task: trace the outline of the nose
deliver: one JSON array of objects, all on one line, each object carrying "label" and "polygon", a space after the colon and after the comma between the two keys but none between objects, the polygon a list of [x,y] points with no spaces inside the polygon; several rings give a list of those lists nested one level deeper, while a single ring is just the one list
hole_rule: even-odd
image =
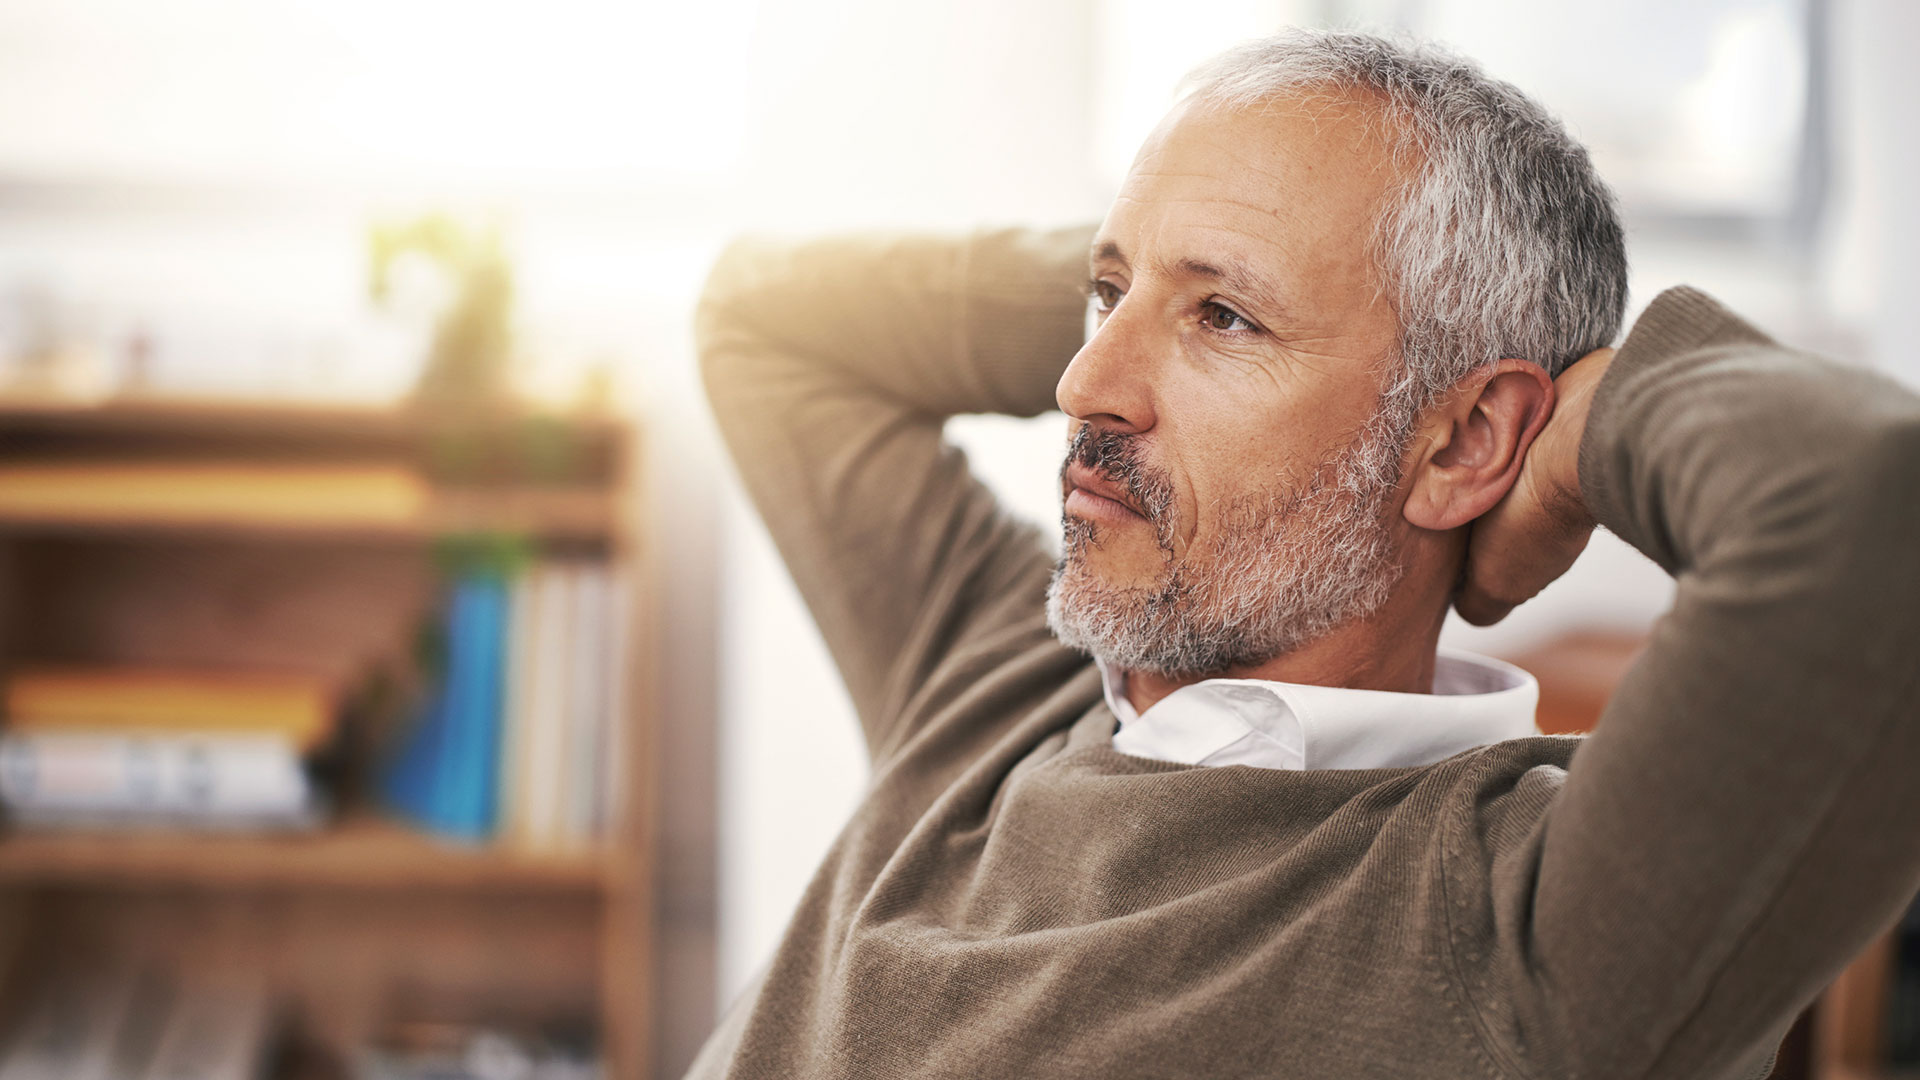
[{"label": "nose", "polygon": [[1096,329],[1064,371],[1056,387],[1056,401],[1061,410],[1074,419],[1130,434],[1150,430],[1155,422],[1151,379],[1150,343],[1136,319],[1128,319],[1124,298]]}]

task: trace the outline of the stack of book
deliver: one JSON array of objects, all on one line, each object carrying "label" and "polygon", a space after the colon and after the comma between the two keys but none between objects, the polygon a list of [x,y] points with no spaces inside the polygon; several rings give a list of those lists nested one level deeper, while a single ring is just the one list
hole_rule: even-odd
[{"label": "stack of book", "polygon": [[486,1024],[466,1022],[391,1020],[361,1051],[355,1064],[356,1080],[602,1080],[605,1074],[592,1033],[584,1025],[546,1024]]},{"label": "stack of book", "polygon": [[511,574],[477,573],[457,578],[451,588],[444,621],[444,669],[418,723],[387,775],[386,795],[398,810],[441,835],[467,840],[500,839],[515,846],[537,849],[577,848],[606,836],[618,814],[624,749],[626,593],[615,570],[599,560],[548,560]]},{"label": "stack of book", "polygon": [[181,982],[165,972],[124,970],[117,972],[63,972],[34,988],[19,1019],[0,1048],[0,1080],[260,1080],[270,1073],[278,1023],[274,1000],[259,979],[238,977],[215,982]]},{"label": "stack of book", "polygon": [[331,737],[337,716],[334,689],[325,679],[310,675],[113,667],[21,669],[6,682],[6,727],[0,735],[0,799],[16,822],[31,825],[155,825],[201,827],[305,827],[317,822],[323,804],[302,760]]}]

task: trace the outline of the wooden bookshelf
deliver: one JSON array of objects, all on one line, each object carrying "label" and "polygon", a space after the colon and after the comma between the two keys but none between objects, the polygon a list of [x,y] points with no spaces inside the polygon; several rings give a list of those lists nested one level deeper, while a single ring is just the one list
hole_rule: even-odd
[{"label": "wooden bookshelf", "polygon": [[505,533],[548,553],[604,558],[623,567],[630,585],[623,809],[604,842],[564,850],[450,844],[396,822],[371,808],[372,769],[403,717],[355,712],[338,749],[340,814],[312,833],[258,834],[151,831],[0,831],[0,1013],[12,1013],[50,971],[77,964],[130,962],[196,971],[239,967],[265,976],[283,1000],[297,1076],[347,1076],[358,1045],[385,1021],[412,1011],[484,1021],[586,1021],[597,1027],[609,1077],[640,1078],[651,1056],[651,624],[636,431],[618,418],[501,413],[477,420],[408,410],[209,401],[131,401],[85,406],[0,401],[0,466],[126,461],[404,466],[420,475],[425,495],[412,513],[379,521],[251,512],[187,515],[94,508],[82,513],[0,512],[0,672],[22,665],[111,663],[311,670],[352,685],[377,672],[407,672],[440,586],[435,543],[450,536]]},{"label": "wooden bookshelf", "polygon": [[603,490],[482,489],[434,492],[418,513],[399,520],[372,522],[361,520],[293,520],[243,512],[215,514],[175,514],[120,512],[25,512],[0,510],[0,533],[13,534],[128,536],[214,536],[253,537],[328,543],[342,541],[384,541],[410,544],[449,535],[485,531],[514,533],[538,539],[592,542],[606,538],[616,527],[617,503]]},{"label": "wooden bookshelf", "polygon": [[129,888],[161,887],[315,889],[479,889],[595,895],[606,887],[615,856],[607,851],[527,851],[495,846],[463,846],[439,840],[399,823],[360,813],[310,833],[274,835],[129,831],[27,831],[0,837],[0,883]]},{"label": "wooden bookshelf", "polygon": [[[306,444],[352,455],[380,447],[404,446],[471,426],[464,418],[406,407],[382,407],[294,401],[211,398],[154,398],[128,397],[93,404],[25,399],[0,399],[0,428],[16,443],[24,439],[58,441],[77,439],[92,447],[118,440],[166,439],[205,443],[232,440],[257,449]],[[498,414],[506,423],[561,425],[587,442],[624,439],[627,426],[622,418],[605,414],[559,416],[514,408]]]},{"label": "wooden bookshelf", "polygon": [[1809,1075],[1819,1080],[1879,1080],[1897,1075],[1888,1066],[1887,1028],[1897,935],[1890,933],[1879,938],[1850,965],[1824,993],[1813,1016]]}]

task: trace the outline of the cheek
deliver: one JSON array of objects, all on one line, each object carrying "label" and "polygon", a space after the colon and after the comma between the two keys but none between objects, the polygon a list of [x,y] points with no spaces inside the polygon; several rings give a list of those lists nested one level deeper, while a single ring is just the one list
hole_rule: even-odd
[{"label": "cheek", "polygon": [[1239,412],[1202,412],[1177,419],[1162,416],[1165,448],[1164,469],[1174,489],[1174,534],[1176,553],[1196,542],[1205,543],[1218,529],[1218,522],[1226,507],[1250,492],[1272,486],[1283,462],[1275,456],[1276,440],[1251,410]]},{"label": "cheek", "polygon": [[1299,489],[1368,422],[1376,392],[1369,378],[1356,375],[1357,360],[1336,357],[1241,355],[1219,348],[1209,350],[1183,340],[1179,363],[1165,364],[1155,374],[1156,422],[1163,437],[1162,461],[1175,488],[1177,548],[1211,534],[1228,507],[1249,495],[1286,494]]},{"label": "cheek", "polygon": [[1229,396],[1221,392],[1206,400],[1186,403],[1184,410],[1170,402],[1161,414],[1166,450],[1166,471],[1174,484],[1177,509],[1176,550],[1207,543],[1218,533],[1229,507],[1248,498],[1289,494],[1300,489],[1347,438],[1340,425],[1328,422],[1325,406],[1288,408],[1240,397],[1241,408],[1221,408],[1220,400]]}]

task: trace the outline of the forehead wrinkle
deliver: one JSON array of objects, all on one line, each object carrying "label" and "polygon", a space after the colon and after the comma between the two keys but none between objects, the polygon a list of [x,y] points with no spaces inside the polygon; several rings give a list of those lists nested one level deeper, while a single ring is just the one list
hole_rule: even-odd
[{"label": "forehead wrinkle", "polygon": [[[1096,238],[1090,256],[1093,260],[1110,259],[1123,263],[1129,261],[1110,236],[1110,229],[1137,232],[1140,225],[1174,225],[1181,228],[1243,236],[1264,243],[1273,243],[1276,238],[1269,230],[1314,228],[1314,217],[1304,212],[1298,201],[1278,197],[1278,192],[1263,192],[1261,201],[1220,193],[1158,193],[1150,197],[1123,192],[1114,197],[1104,228]],[[1163,219],[1166,208],[1188,206],[1202,207],[1216,212],[1201,215],[1196,219],[1173,222],[1150,219],[1144,222],[1134,219],[1134,207],[1141,207],[1150,215]],[[1124,203],[1130,209],[1123,218],[1115,215]],[[1136,227],[1129,230],[1120,227],[1129,221]]]},{"label": "forehead wrinkle", "polygon": [[[1115,201],[1145,201],[1159,203],[1207,203],[1242,207],[1258,213],[1277,216],[1276,208],[1267,204],[1272,197],[1289,186],[1291,179],[1286,173],[1247,164],[1235,170],[1211,171],[1133,170]],[[1183,181],[1188,191],[1159,193],[1150,199],[1128,194],[1129,188]],[[1202,188],[1198,191],[1189,190],[1197,184]],[[1256,193],[1258,200],[1248,195],[1249,191]],[[1262,178],[1270,183],[1259,183]]]}]

